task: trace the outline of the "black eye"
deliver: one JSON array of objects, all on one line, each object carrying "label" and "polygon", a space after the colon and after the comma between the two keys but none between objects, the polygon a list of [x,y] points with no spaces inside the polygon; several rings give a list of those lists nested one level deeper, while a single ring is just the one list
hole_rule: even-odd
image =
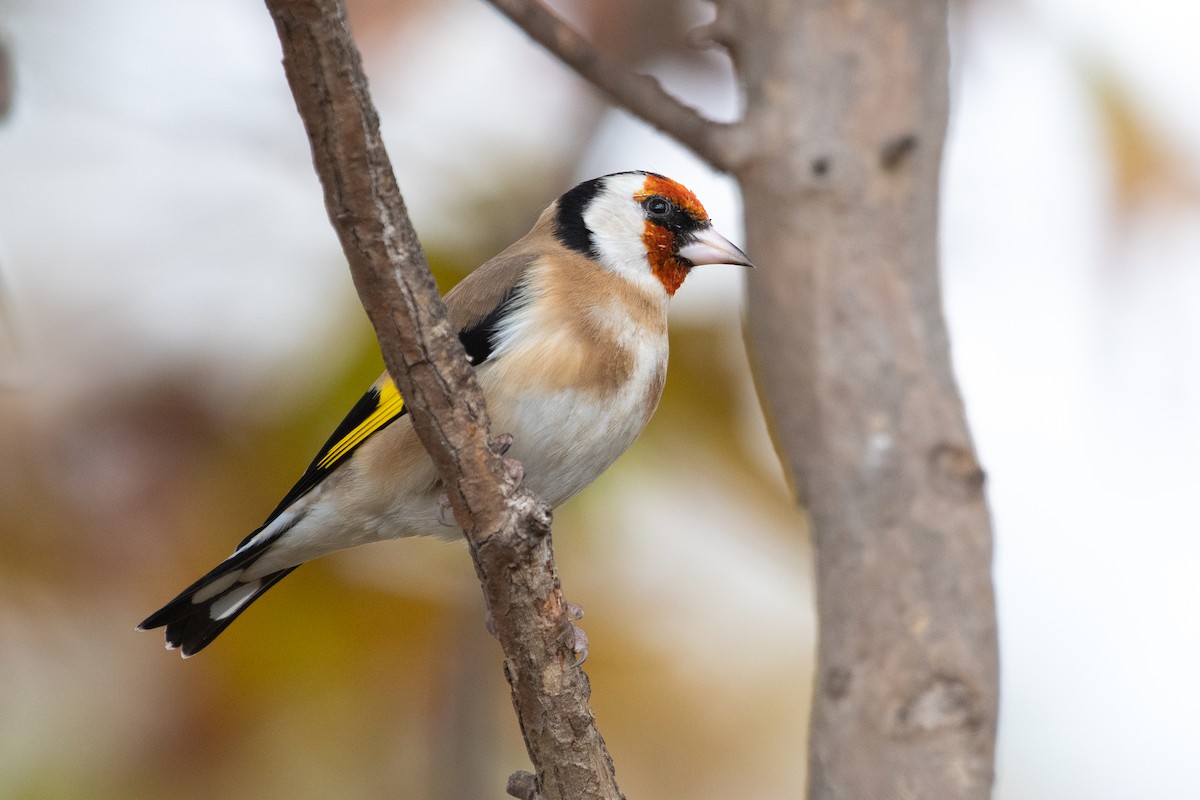
[{"label": "black eye", "polygon": [[645,207],[647,211],[651,216],[662,217],[668,216],[672,209],[672,204],[667,200],[660,196],[654,196],[645,201]]}]

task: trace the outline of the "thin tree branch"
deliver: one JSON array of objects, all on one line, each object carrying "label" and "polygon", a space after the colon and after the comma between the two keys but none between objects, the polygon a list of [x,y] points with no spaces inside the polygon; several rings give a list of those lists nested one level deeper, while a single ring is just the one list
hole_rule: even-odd
[{"label": "thin tree branch", "polygon": [[549,507],[519,485],[519,467],[500,458],[488,444],[488,419],[483,397],[446,313],[406,210],[379,132],[379,125],[341,0],[266,0],[282,44],[285,71],[308,135],[330,219],[342,243],[359,295],[377,333],[388,370],[405,398],[418,436],[430,453],[444,483],[457,521],[464,529],[495,629],[506,656],[505,670],[537,780],[531,789],[528,780],[518,781],[527,797],[620,799],[610,759],[587,703],[590,693],[587,676],[573,664],[573,636],[552,557]]},{"label": "thin tree branch", "polygon": [[741,123],[724,123],[711,120],[667,92],[656,78],[631,71],[619,62],[601,52],[539,0],[486,0],[542,46],[586,80],[609,96],[612,101],[677,140],[715,168],[727,172],[735,171],[744,161],[747,152],[741,145],[747,140]]}]

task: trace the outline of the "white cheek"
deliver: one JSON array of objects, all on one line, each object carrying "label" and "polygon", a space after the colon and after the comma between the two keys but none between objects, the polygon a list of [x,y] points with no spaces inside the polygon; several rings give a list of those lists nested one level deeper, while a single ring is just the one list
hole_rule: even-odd
[{"label": "white cheek", "polygon": [[646,255],[646,247],[643,239],[645,220],[641,207],[632,197],[642,188],[642,176],[618,176],[611,179],[604,192],[598,195],[584,213],[584,221],[592,235],[592,241],[600,262],[605,268],[623,275],[636,284],[648,289],[661,287],[651,271]]},{"label": "white cheek", "polygon": [[617,203],[612,197],[602,196],[585,211],[585,222],[591,232],[595,247],[602,259],[611,267],[617,267],[644,259],[644,245],[642,241],[644,222],[639,206],[631,200],[620,199]]}]

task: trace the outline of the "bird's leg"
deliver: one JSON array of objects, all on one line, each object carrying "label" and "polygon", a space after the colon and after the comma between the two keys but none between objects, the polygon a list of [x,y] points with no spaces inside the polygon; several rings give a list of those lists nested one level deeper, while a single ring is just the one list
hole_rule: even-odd
[{"label": "bird's leg", "polygon": [[[572,652],[577,656],[573,666],[580,666],[588,655],[588,639],[585,633],[572,623],[583,617],[583,609],[579,605],[566,603],[566,613],[572,633]],[[491,438],[490,444],[494,451],[501,456],[505,467],[514,481],[519,484],[524,479],[524,469],[520,461],[504,457],[513,444],[512,434],[504,433]],[[454,525],[447,495],[443,494],[438,501],[438,519],[444,524]],[[497,637],[495,622],[491,609],[485,611],[485,627],[490,636]]]},{"label": "bird's leg", "polygon": [[453,512],[447,493],[443,492],[439,495],[436,504],[436,518],[438,523],[446,527],[457,527]]}]

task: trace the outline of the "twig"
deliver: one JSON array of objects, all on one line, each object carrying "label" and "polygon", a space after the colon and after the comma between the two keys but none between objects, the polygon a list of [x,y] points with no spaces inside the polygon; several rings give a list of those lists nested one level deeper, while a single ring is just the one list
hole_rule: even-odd
[{"label": "twig", "polygon": [[544,798],[620,798],[610,759],[587,703],[590,692],[586,675],[573,665],[572,634],[552,557],[549,507],[519,486],[519,479],[489,447],[485,402],[445,311],[408,216],[380,136],[378,121],[341,0],[266,0],[283,47],[285,71],[308,135],[330,219],[342,243],[359,295],[376,331],[388,369],[407,401],[416,431],[435,462],[459,524],[463,527],[496,631],[506,657],[505,669],[529,754],[538,774],[535,790],[525,793]]},{"label": "twig", "polygon": [[605,93],[617,104],[680,142],[717,169],[730,173],[740,166],[745,157],[742,123],[722,123],[707,118],[666,91],[656,78],[634,72],[601,52],[539,0],[486,0],[542,46],[585,79]]}]

